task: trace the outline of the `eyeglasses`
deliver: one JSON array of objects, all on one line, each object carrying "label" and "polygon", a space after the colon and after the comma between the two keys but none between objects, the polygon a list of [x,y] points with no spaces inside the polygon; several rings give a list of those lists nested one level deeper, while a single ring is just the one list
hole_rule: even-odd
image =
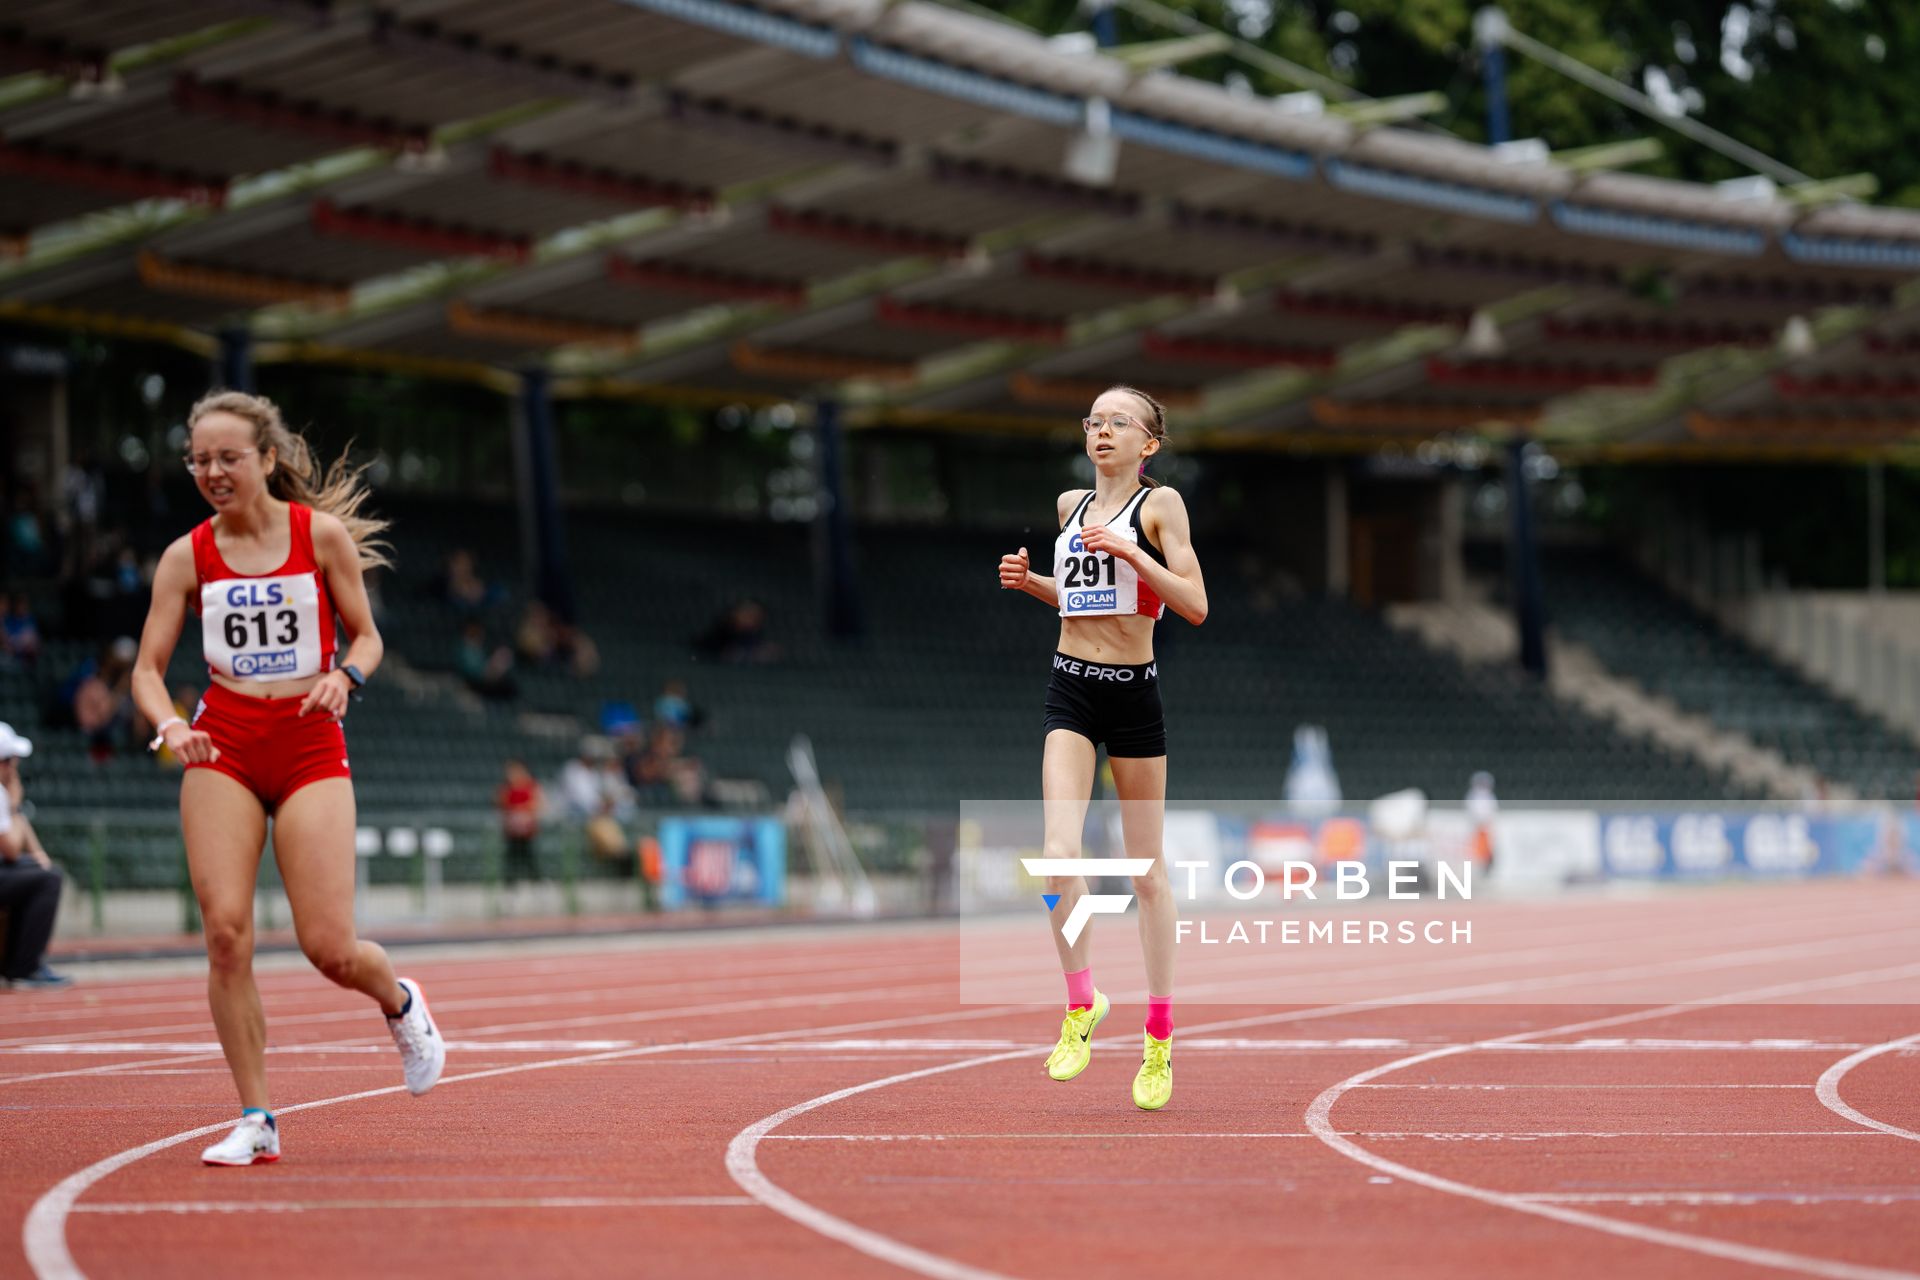
[{"label": "eyeglasses", "polygon": [[1105,420],[1093,417],[1084,418],[1081,424],[1085,433],[1090,435],[1098,433],[1103,427],[1110,427],[1113,432],[1119,433],[1136,426],[1140,427],[1143,431],[1147,429],[1140,421],[1126,414],[1115,414]]},{"label": "eyeglasses", "polygon": [[187,455],[181,459],[188,473],[196,475],[208,470],[217,462],[221,472],[232,472],[245,456],[259,452],[257,448],[250,447],[245,449],[224,450],[216,454]]}]

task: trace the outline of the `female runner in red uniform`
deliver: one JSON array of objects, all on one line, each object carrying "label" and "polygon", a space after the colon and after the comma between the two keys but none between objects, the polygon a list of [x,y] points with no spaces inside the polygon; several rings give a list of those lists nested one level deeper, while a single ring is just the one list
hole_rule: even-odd
[{"label": "female runner in red uniform", "polygon": [[[158,567],[133,679],[133,697],[182,764],[181,817],[193,887],[199,902],[208,954],[210,1009],[242,1102],[242,1120],[228,1137],[202,1153],[205,1164],[247,1165],[279,1159],[279,1136],[266,1091],[264,1016],[252,971],[254,892],[269,816],[277,858],[302,950],[322,975],[379,1003],[401,1054],[406,1087],[417,1096],[432,1088],[444,1068],[445,1048],[417,982],[396,976],[383,948],[355,936],[354,915],[356,809],[341,721],[355,692],[377,668],[384,651],[363,585],[363,567],[388,563],[375,537],[386,525],[359,513],[367,492],[342,460],[320,478],[306,442],[286,427],[271,400],[223,391],[203,398],[190,412],[188,468],[215,515],[169,546]],[[175,715],[164,676],[188,609],[199,613],[210,684],[190,725]],[[336,611],[351,641],[342,664],[334,666]]]},{"label": "female runner in red uniform", "polygon": [[[1058,609],[1062,622],[1046,702],[1043,778],[1045,857],[1077,857],[1096,766],[1096,748],[1105,743],[1121,810],[1125,856],[1151,859],[1150,871],[1133,879],[1149,994],[1143,1062],[1133,1084],[1133,1100],[1141,1109],[1158,1110],[1171,1098],[1172,997],[1177,913],[1161,854],[1167,769],[1166,740],[1152,641],[1154,623],[1168,607],[1196,626],[1207,617],[1207,597],[1181,496],[1144,476],[1145,463],[1166,440],[1165,410],[1146,393],[1118,385],[1102,393],[1081,425],[1096,475],[1095,488],[1060,494],[1053,578],[1032,574],[1027,548],[1002,558],[999,571],[1002,588],[1023,591]],[[1068,1011],[1046,1069],[1054,1080],[1071,1080],[1089,1065],[1092,1031],[1107,1014],[1110,1001],[1092,985],[1089,929],[1070,942],[1062,931],[1087,888],[1082,876],[1049,878],[1048,892],[1060,894],[1050,916],[1068,990]]]}]

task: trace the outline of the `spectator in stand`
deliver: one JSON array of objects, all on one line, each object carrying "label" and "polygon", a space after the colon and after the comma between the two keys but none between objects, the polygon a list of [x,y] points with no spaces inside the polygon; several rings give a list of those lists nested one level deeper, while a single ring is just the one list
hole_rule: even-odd
[{"label": "spectator in stand", "polygon": [[44,575],[54,566],[39,506],[38,494],[32,484],[24,484],[17,489],[5,532],[6,544],[6,571],[8,576],[33,577]]},{"label": "spectator in stand", "polygon": [[613,744],[604,737],[592,735],[582,739],[578,754],[563,767],[560,778],[560,789],[570,816],[584,821],[605,813],[621,821],[632,818],[636,809],[634,793],[622,776]]},{"label": "spectator in stand", "polygon": [[3,649],[5,656],[13,663],[30,670],[37,662],[41,647],[41,638],[29,596],[23,592],[10,597],[0,594],[0,635],[4,636]]},{"label": "spectator in stand", "polygon": [[600,658],[596,644],[587,634],[571,622],[560,621],[555,628],[555,655],[576,679],[590,679],[600,669]]},{"label": "spectator in stand", "polygon": [[645,804],[691,806],[704,804],[706,796],[706,775],[704,766],[699,760],[684,754],[684,736],[680,730],[668,724],[656,723],[649,732],[644,749],[629,757],[627,764],[628,777]]},{"label": "spectator in stand", "polygon": [[533,663],[563,665],[577,678],[591,678],[599,669],[599,654],[592,640],[575,625],[557,617],[545,603],[537,600],[528,604],[517,629],[516,646],[522,658]]},{"label": "spectator in stand", "polygon": [[578,756],[563,768],[560,782],[570,814],[583,821],[587,848],[596,859],[610,862],[624,859],[632,851],[624,825],[637,815],[634,793],[624,778],[612,743],[600,736],[583,738]]},{"label": "spectator in stand", "polygon": [[685,681],[676,678],[667,680],[654,701],[653,716],[656,722],[670,726],[683,732],[699,727],[705,720],[704,711],[691,702]]},{"label": "spectator in stand", "polygon": [[74,724],[87,737],[89,757],[97,764],[110,759],[125,741],[132,717],[131,672],[138,645],[131,638],[124,636],[113,642],[97,669],[82,678],[75,687],[71,707]]},{"label": "spectator in stand", "polygon": [[553,661],[556,655],[557,643],[552,613],[542,601],[534,600],[526,606],[516,631],[516,648],[520,657],[530,663],[542,666]]},{"label": "spectator in stand", "polygon": [[731,663],[763,663],[778,660],[780,650],[766,636],[767,614],[762,604],[750,599],[742,599],[723,612],[692,642],[696,652],[704,656]]},{"label": "spectator in stand", "polygon": [[543,792],[522,760],[512,759],[507,762],[503,781],[497,796],[505,845],[503,880],[509,886],[518,882],[523,871],[528,881],[537,882],[540,878],[535,847],[545,803]]},{"label": "spectator in stand", "polygon": [[463,547],[451,552],[447,559],[443,582],[443,594],[446,602],[462,615],[476,614],[492,606],[498,599],[498,591],[478,574],[474,555]]},{"label": "spectator in stand", "polygon": [[484,698],[505,700],[517,697],[517,685],[513,675],[513,652],[504,645],[489,647],[484,625],[477,620],[470,620],[463,627],[462,636],[454,655],[454,668],[470,689]]},{"label": "spectator in stand", "polygon": [[0,722],[0,910],[5,920],[5,952],[0,954],[0,979],[13,989],[57,989],[71,985],[72,980],[49,969],[44,955],[54,929],[63,881],[24,812],[25,798],[18,762],[32,755],[32,743],[14,732],[11,726]]}]

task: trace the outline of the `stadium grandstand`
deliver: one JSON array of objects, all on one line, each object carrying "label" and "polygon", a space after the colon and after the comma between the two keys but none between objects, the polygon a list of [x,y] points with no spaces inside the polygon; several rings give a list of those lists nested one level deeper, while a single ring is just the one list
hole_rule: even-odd
[{"label": "stadium grandstand", "polygon": [[[1343,0],[5,0],[0,41],[0,1276],[547,1277],[1294,1275],[1435,1280],[1764,1275],[1920,1280],[1920,376],[1920,18],[1885,4]],[[327,492],[299,481],[302,441],[345,477]],[[154,642],[188,609],[165,672]]]},{"label": "stadium grandstand", "polygon": [[[34,3],[9,17],[0,98],[0,288],[11,499],[45,537],[14,548],[8,578],[45,633],[39,661],[0,671],[3,714],[48,745],[36,764],[39,805],[85,828],[169,806],[175,777],[128,752],[91,750],[70,712],[74,683],[137,626],[140,566],[185,526],[192,491],[168,466],[183,407],[210,384],[269,391],[326,446],[370,455],[400,562],[376,595],[399,675],[354,717],[362,804],[379,827],[418,811],[488,816],[506,758],[553,779],[587,735],[644,733],[655,691],[677,680],[702,714],[679,747],[699,764],[660,804],[769,810],[792,788],[788,746],[804,734],[843,812],[914,825],[970,798],[1026,795],[1042,616],[1005,607],[985,569],[1005,549],[1051,536],[1035,516],[1073,477],[1072,419],[1110,383],[1148,385],[1168,404],[1175,435],[1162,474],[1186,490],[1218,586],[1204,645],[1167,627],[1168,683],[1183,707],[1175,797],[1277,795],[1299,724],[1325,727],[1350,800],[1413,786],[1448,802],[1483,768],[1510,801],[1714,803],[1845,795],[1909,799],[1919,758],[1911,724],[1706,613],[1625,556],[1559,552],[1574,467],[1739,460],[1841,462],[1896,447],[1915,424],[1897,362],[1914,344],[1920,217],[1764,162],[1761,177],[1711,186],[1626,172],[1643,149],[1558,154],[1531,140],[1466,143],[1418,119],[1431,101],[1363,99],[1309,77],[1277,99],[1179,73],[1225,38],[1202,33],[1144,46],[1043,36],[976,8],[869,0],[560,0],[535,10],[487,3]],[[1389,605],[1471,606],[1512,614],[1500,662],[1386,617]],[[1642,716],[1543,681],[1549,636],[1583,646]],[[578,662],[511,657],[533,609]],[[1694,747],[1647,716],[1708,718],[1718,746]],[[453,560],[481,567],[483,602],[448,603]],[[1526,36],[1491,23],[1482,48],[1528,55]],[[745,607],[754,650],[728,655],[725,633]],[[920,857],[909,836],[878,840],[890,865]],[[173,677],[194,684],[191,635]],[[111,515],[75,514],[76,488]]]}]

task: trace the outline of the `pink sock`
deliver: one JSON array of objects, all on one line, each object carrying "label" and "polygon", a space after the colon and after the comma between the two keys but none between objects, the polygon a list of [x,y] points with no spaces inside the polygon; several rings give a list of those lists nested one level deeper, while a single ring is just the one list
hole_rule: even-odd
[{"label": "pink sock", "polygon": [[1068,995],[1068,1008],[1073,1009],[1084,1009],[1091,1008],[1094,1002],[1094,985],[1090,967],[1081,971],[1065,973]]},{"label": "pink sock", "polygon": [[1171,1011],[1172,997],[1158,997],[1150,995],[1148,999],[1148,1011],[1145,1023],[1145,1031],[1159,1041],[1170,1037],[1173,1026]]}]

